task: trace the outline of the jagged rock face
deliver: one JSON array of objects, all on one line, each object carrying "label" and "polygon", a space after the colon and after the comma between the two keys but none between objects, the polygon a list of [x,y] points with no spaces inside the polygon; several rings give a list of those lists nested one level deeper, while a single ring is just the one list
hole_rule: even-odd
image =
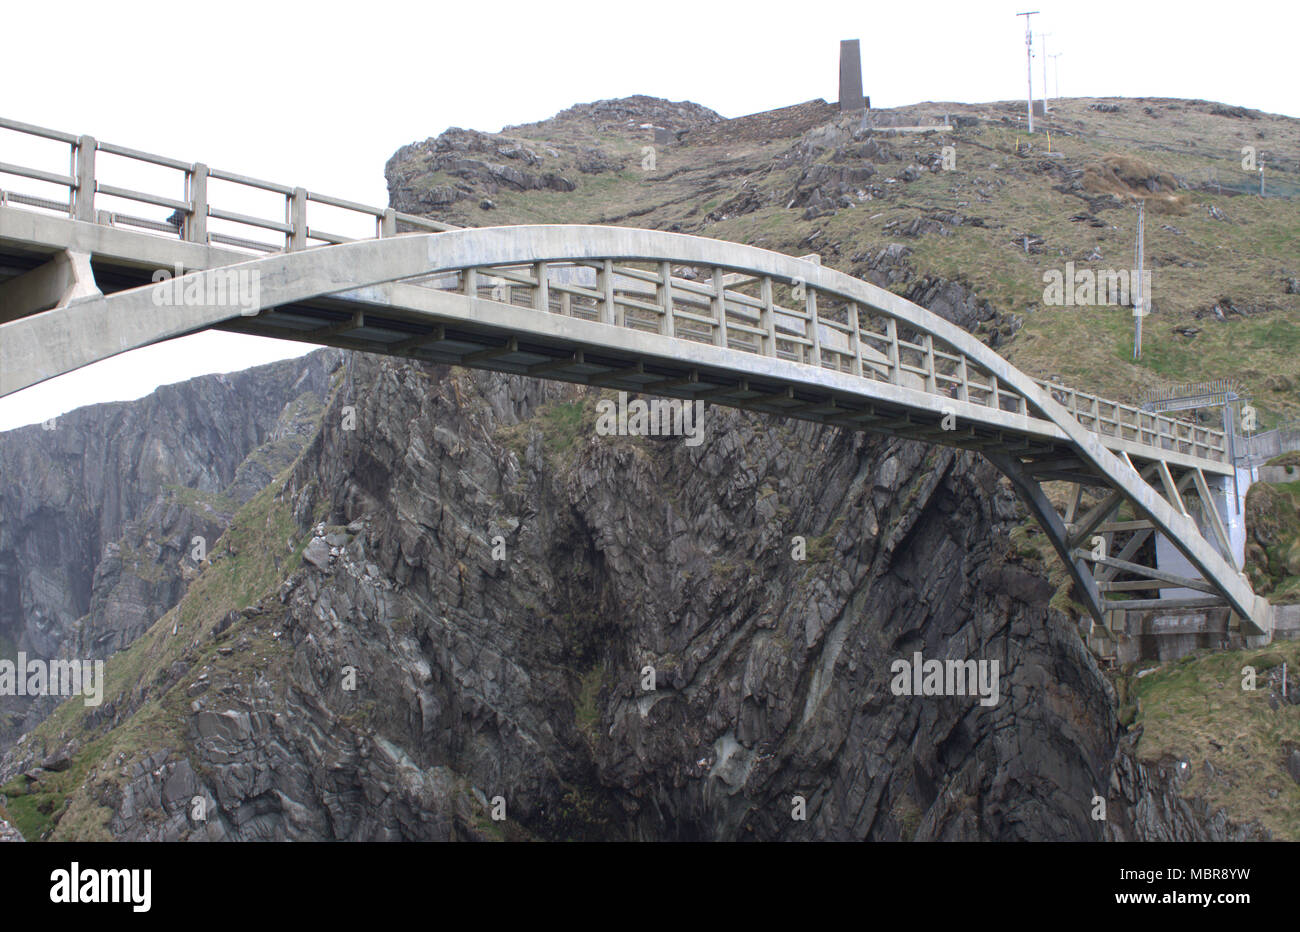
[{"label": "jagged rock face", "polygon": [[[301,567],[249,608],[230,612],[183,661],[145,670],[139,686],[91,714],[97,723],[127,727],[138,709],[156,700],[183,709],[176,738],[95,762],[83,792],[107,811],[111,836],[131,840],[560,838],[651,839],[1242,839],[1261,835],[1179,795],[1178,770],[1139,762],[1118,735],[1114,694],[1068,620],[1047,607],[1052,586],[1019,558],[1005,535],[1021,513],[998,474],[975,455],[710,407],[700,447],[676,439],[595,436],[591,389],[353,355],[313,438],[279,493],[307,544]],[[893,663],[922,657],[999,662],[998,703],[986,706],[975,696],[918,697],[895,694]],[[50,744],[22,744],[0,764],[3,780],[79,750]],[[1108,822],[1093,821],[1096,795],[1108,797]],[[805,537],[807,560],[792,559],[794,537]],[[196,796],[207,806],[206,822],[191,819]],[[495,824],[487,812],[500,803],[509,821]],[[791,818],[798,796],[808,818]]]},{"label": "jagged rock face", "polygon": [[[403,209],[419,212],[439,210],[466,198],[495,193],[503,187],[517,191],[546,190],[565,192],[574,190],[576,184],[557,172],[544,170],[542,157],[532,148],[518,141],[460,128],[451,128],[435,138],[403,147],[388,162],[386,169],[391,202],[405,205]],[[451,185],[430,185],[423,182],[426,175],[439,171],[457,180]]]},{"label": "jagged rock face", "polygon": [[63,652],[79,658],[106,658],[129,645],[181,597],[189,580],[198,572],[195,563],[186,560],[196,536],[214,544],[229,522],[231,513],[159,499],[152,504],[139,521],[129,523],[121,539],[106,546],[103,558],[95,567],[90,608],[69,639],[73,648]]},{"label": "jagged rock face", "polygon": [[[0,646],[40,657],[106,657],[130,643],[178,600],[198,567],[191,556],[194,537],[216,542],[236,506],[269,481],[268,469],[281,470],[290,463],[315,429],[314,420],[294,399],[316,397],[317,411],[340,355],[327,351],[231,375],[216,375],[162,387],[143,400],[83,408],[58,418],[51,429],[33,425],[0,434]],[[0,696],[0,745],[41,719],[53,702]],[[227,492],[229,508],[177,495],[182,488],[213,496]]]},{"label": "jagged rock face", "polygon": [[[513,826],[535,837],[670,839],[1085,839],[1102,837],[1088,815],[1092,794],[1107,785],[1116,727],[1109,688],[1066,619],[1046,609],[1049,583],[1006,559],[1005,530],[1016,514],[1014,500],[989,466],[967,454],[710,408],[705,442],[694,450],[673,439],[596,438],[587,424],[559,453],[536,408],[579,389],[357,356],[336,404],[356,405],[356,431],[344,430],[335,410],[286,491],[306,528],[321,511],[339,532],[320,536],[320,552],[241,625],[275,626],[287,653],[287,682],[213,683],[193,705],[189,747],[136,769],[112,825],[117,837],[436,839],[489,835],[483,803],[501,795]],[[974,697],[907,697],[891,692],[891,662],[918,652],[929,658],[998,660],[1001,702],[986,708]],[[211,797],[216,816],[198,830],[175,816],[182,798]],[[173,813],[169,824],[133,815],[142,799]],[[790,558],[795,534],[810,541],[810,560]],[[795,795],[806,797],[807,821],[790,818]],[[647,665],[655,667],[656,691],[641,688]],[[342,687],[347,666],[356,671],[356,690]],[[507,559],[491,557],[498,536]]]}]

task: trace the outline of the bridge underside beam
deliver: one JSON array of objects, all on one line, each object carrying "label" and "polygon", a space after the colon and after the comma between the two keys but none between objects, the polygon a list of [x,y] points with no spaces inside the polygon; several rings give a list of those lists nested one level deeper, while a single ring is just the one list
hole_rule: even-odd
[{"label": "bridge underside beam", "polygon": [[99,296],[102,294],[96,284],[88,253],[65,250],[56,254],[47,262],[23,274],[0,283],[0,323],[15,320],[40,312],[64,306],[75,300]]},{"label": "bridge underside beam", "polygon": [[1204,598],[1172,599],[1142,599],[1111,602],[1109,607],[1131,611],[1146,611],[1157,610],[1180,611],[1190,611],[1228,607],[1228,601],[1221,597],[1206,597]]},{"label": "bridge underside beam", "polygon": [[[835,391],[813,385],[796,388],[780,380],[737,376],[736,372],[697,365],[681,365],[668,360],[630,357],[609,346],[593,346],[572,350],[541,341],[518,340],[511,347],[465,326],[463,321],[440,324],[425,332],[395,340],[383,340],[376,331],[368,335],[356,329],[350,316],[336,324],[300,329],[294,314],[295,327],[275,327],[279,313],[256,318],[234,318],[216,325],[221,330],[296,340],[306,337],[319,344],[520,375],[537,376],[615,390],[651,393],[690,401],[697,400],[820,423],[839,425],[971,450],[1008,446],[1022,436],[990,428],[943,429],[943,411],[919,411],[901,404],[867,403],[860,394]],[[1055,449],[1050,438],[1032,448],[1047,451]],[[381,326],[372,313],[366,318],[370,326]]]}]

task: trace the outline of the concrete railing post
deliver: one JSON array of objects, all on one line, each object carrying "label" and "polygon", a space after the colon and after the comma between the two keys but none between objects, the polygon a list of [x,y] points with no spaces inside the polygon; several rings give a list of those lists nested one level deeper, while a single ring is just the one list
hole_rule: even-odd
[{"label": "concrete railing post", "polygon": [[805,287],[805,311],[808,321],[808,336],[811,342],[808,351],[810,364],[816,367],[821,368],[821,355],[818,311],[817,306],[817,293],[812,287]]},{"label": "concrete railing post", "polygon": [[720,267],[714,267],[712,277],[713,295],[712,299],[713,307],[713,315],[716,322],[712,334],[712,344],[718,346],[728,346],[725,301],[725,295],[724,272]]},{"label": "concrete railing post", "polygon": [[659,264],[659,274],[660,280],[658,296],[658,302],[663,310],[663,314],[660,332],[670,337],[675,336],[675,323],[673,313],[673,289],[670,263],[662,260]]},{"label": "concrete railing post", "polygon": [[614,296],[614,278],[611,260],[605,259],[597,273],[597,290],[600,295],[599,300],[600,304],[599,317],[603,323],[614,325],[622,323],[616,319],[616,310]]},{"label": "concrete railing post", "polygon": [[207,245],[208,191],[208,165],[201,163],[195,163],[188,174],[188,185],[187,198],[190,210],[184,225],[184,240]]},{"label": "concrete railing post", "polygon": [[387,208],[384,212],[379,222],[379,238],[388,238],[397,235],[397,226],[396,211],[391,208]]},{"label": "concrete railing post", "polygon": [[544,262],[534,263],[534,273],[536,284],[533,295],[534,309],[543,312],[549,312],[549,294],[548,263]]},{"label": "concrete railing post", "polygon": [[760,329],[764,330],[764,335],[760,338],[761,354],[775,357],[777,353],[776,341],[773,284],[771,276],[763,276],[761,283],[761,296],[762,308],[760,314]]},{"label": "concrete railing post", "polygon": [[307,248],[308,233],[307,220],[307,189],[297,186],[287,200],[287,214],[286,223],[292,228],[292,232],[286,235],[286,248],[290,251],[300,251]]},{"label": "concrete railing post", "polygon": [[95,161],[97,142],[93,137],[85,135],[79,137],[76,144],[75,175],[77,185],[72,197],[72,217],[76,220],[93,223],[95,219],[94,203],[95,187]]},{"label": "concrete railing post", "polygon": [[[859,318],[859,305],[854,302],[849,304],[848,321],[851,332],[850,348],[852,353],[851,362],[851,368],[852,374],[858,377],[863,377],[863,365]],[[964,353],[961,357],[961,369],[964,382],[965,370],[965,358]],[[963,395],[962,400],[966,400]]]}]

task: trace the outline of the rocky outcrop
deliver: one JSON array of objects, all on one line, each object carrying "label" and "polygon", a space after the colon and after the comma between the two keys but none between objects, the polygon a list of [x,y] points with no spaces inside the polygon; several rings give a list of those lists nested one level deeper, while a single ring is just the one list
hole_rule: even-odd
[{"label": "rocky outcrop", "polygon": [[[464,199],[494,194],[503,187],[515,191],[548,190],[563,192],[574,190],[574,182],[555,171],[545,170],[542,156],[522,143],[470,130],[452,128],[437,137],[401,148],[390,160],[385,170],[391,200],[415,212],[437,211]],[[430,184],[428,178],[436,174],[448,177],[450,184]]]},{"label": "rocky outcrop", "polygon": [[796,105],[730,119],[716,121],[692,128],[680,137],[687,146],[726,145],[750,141],[764,142],[768,140],[795,137],[817,126],[831,122],[839,117],[838,107],[820,99]]},{"label": "rocky outcrop", "polygon": [[[1205,841],[1251,841],[1270,840],[1270,833],[1257,823],[1238,824],[1229,819],[1225,810],[1213,808],[1202,799],[1183,795],[1183,786],[1191,775],[1188,762],[1169,759],[1145,763],[1134,753],[1141,731],[1136,731],[1124,737],[1118,746],[1110,786],[1110,798],[1106,814],[1106,835],[1108,840],[1182,842]],[[1209,776],[1213,779],[1212,767],[1208,761],[1200,765],[1211,770]]]},{"label": "rocky outcrop", "polygon": [[[307,389],[284,404],[264,443],[252,450],[236,468],[230,484],[212,496],[179,487],[165,488],[139,521],[129,522],[121,539],[106,546],[104,558],[96,567],[89,613],[78,621],[76,636],[69,639],[75,646],[62,652],[80,658],[107,657],[131,643],[180,599],[188,584],[208,562],[208,551],[213,548],[238,509],[293,463],[319,429],[318,420],[326,387],[325,372],[304,370],[303,377],[289,389]],[[270,405],[279,400],[270,395],[264,399]],[[327,354],[337,362],[338,353]]]},{"label": "rocky outcrop", "polygon": [[102,560],[95,566],[89,610],[78,622],[62,653],[81,658],[106,658],[130,644],[180,599],[189,581],[197,574],[202,561],[191,556],[196,540],[215,543],[234,513],[228,508],[196,500],[188,505],[163,492],[138,521],[129,523],[121,539],[105,546]]},{"label": "rocky outcrop", "polygon": [[674,102],[645,95],[635,95],[625,98],[609,99],[576,105],[560,112],[552,119],[557,122],[577,120],[594,123],[598,129],[603,131],[636,129],[648,124],[677,132],[705,127],[721,121],[722,117],[711,109],[689,101]]}]

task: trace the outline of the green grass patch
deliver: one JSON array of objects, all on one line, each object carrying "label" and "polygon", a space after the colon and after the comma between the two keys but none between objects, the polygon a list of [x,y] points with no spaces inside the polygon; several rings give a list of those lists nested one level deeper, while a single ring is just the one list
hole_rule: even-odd
[{"label": "green grass patch", "polygon": [[597,741],[600,721],[599,696],[606,672],[603,661],[584,673],[580,681],[578,695],[575,704],[575,718],[578,729],[593,747]]},{"label": "green grass patch", "polygon": [[[1135,721],[1144,728],[1136,751],[1146,761],[1169,759],[1188,762],[1188,778],[1183,790],[1184,796],[1204,798],[1213,808],[1223,807],[1234,822],[1260,821],[1277,839],[1300,840],[1300,786],[1284,769],[1288,749],[1300,746],[1300,706],[1284,704],[1277,710],[1270,708],[1264,674],[1285,661],[1292,672],[1300,662],[1300,641],[1279,642],[1259,650],[1194,654],[1131,683],[1140,710]],[[1249,664],[1257,669],[1256,691],[1244,691],[1242,669]]]}]

